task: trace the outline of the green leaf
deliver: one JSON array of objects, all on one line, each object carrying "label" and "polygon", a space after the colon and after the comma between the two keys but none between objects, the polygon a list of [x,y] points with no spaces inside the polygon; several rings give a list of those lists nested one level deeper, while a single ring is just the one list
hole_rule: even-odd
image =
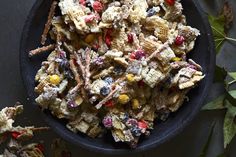
[{"label": "green leaf", "polygon": [[227,75],[227,71],[223,68],[216,65],[215,70],[214,82],[224,82]]},{"label": "green leaf", "polygon": [[223,154],[220,154],[216,157],[226,157],[225,154],[226,153],[221,153]]},{"label": "green leaf", "polygon": [[209,147],[210,143],[213,133],[215,125],[215,122],[214,122],[211,127],[211,129],[208,136],[207,140],[202,150],[200,155],[198,156],[201,157],[206,157],[207,155],[207,151]]},{"label": "green leaf", "polygon": [[235,81],[236,79],[236,72],[229,72],[228,75],[234,79]]},{"label": "green leaf", "polygon": [[236,107],[233,106],[229,104],[227,106],[228,108],[225,116],[224,123],[223,131],[224,133],[224,148],[226,148],[233,138],[235,136],[236,132],[236,126],[234,122],[234,119],[236,115]]},{"label": "green leaf", "polygon": [[212,30],[214,38],[216,50],[217,50],[217,54],[219,52],[223,44],[226,39],[226,36],[224,28],[225,24],[225,19],[224,15],[221,15],[217,17],[209,15],[208,16],[208,17]]},{"label": "green leaf", "polygon": [[226,99],[232,104],[230,105],[236,106],[236,90],[230,90],[232,91],[227,91],[226,94]]},{"label": "green leaf", "polygon": [[202,109],[203,110],[209,110],[224,109],[225,108],[224,103],[225,95],[225,94],[218,97],[212,101],[206,104]]}]

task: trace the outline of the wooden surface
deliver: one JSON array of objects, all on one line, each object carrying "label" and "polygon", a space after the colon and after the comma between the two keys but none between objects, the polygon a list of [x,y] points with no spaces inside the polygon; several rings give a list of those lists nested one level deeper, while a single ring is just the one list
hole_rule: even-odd
[{"label": "wooden surface", "polygon": [[[18,100],[24,104],[25,111],[18,119],[17,123],[28,125],[44,126],[47,124],[42,121],[38,115],[38,110],[32,107],[27,101],[27,97],[21,79],[19,65],[19,51],[21,32],[29,11],[36,0],[1,0],[0,3],[0,78],[0,108],[12,105]],[[168,142],[153,150],[135,155],[135,157],[197,157],[199,154],[202,147],[205,142],[211,125],[214,120],[216,123],[216,128],[213,136],[214,136],[208,155],[210,157],[216,157],[223,149],[222,125],[223,121],[222,117],[225,112],[218,111],[216,112],[201,112],[189,126],[183,130],[183,132]],[[228,69],[236,71],[236,51],[235,53],[236,44],[226,43],[222,49],[222,53],[217,58],[217,63],[224,66]],[[210,12],[214,14],[222,5],[222,0],[199,0],[199,1],[206,12]],[[50,144],[53,138],[59,137],[54,132],[51,131],[39,134],[36,139],[41,139],[45,142],[47,154],[48,157],[50,157]],[[87,151],[72,145],[68,144],[69,148],[73,151],[73,156],[78,157],[91,156],[103,157],[108,156]],[[222,90],[222,86],[218,84],[214,84],[211,89],[208,100],[209,100],[220,94]],[[231,147],[231,157],[236,157],[236,141],[235,139]],[[229,33],[231,37],[236,37],[236,27],[235,23]],[[229,0],[235,9],[234,9],[236,13],[236,5],[235,0]],[[131,157],[133,155],[122,155],[122,157]]]}]

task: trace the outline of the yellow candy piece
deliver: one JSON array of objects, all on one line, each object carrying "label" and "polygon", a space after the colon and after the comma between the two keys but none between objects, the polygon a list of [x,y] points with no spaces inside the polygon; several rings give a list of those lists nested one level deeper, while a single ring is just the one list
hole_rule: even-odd
[{"label": "yellow candy piece", "polygon": [[118,102],[121,104],[127,104],[130,100],[129,96],[125,94],[121,94],[118,98]]},{"label": "yellow candy piece", "polygon": [[170,60],[174,61],[181,61],[182,59],[178,57],[175,57]]},{"label": "yellow candy piece", "polygon": [[135,80],[134,75],[132,74],[127,74],[126,77],[127,81],[130,83],[134,82]]},{"label": "yellow candy piece", "polygon": [[140,104],[138,100],[137,99],[133,99],[132,102],[132,109],[134,109],[135,110],[140,108]]},{"label": "yellow candy piece", "polygon": [[86,43],[90,43],[94,41],[95,37],[95,35],[94,34],[90,34],[86,36],[85,41]]},{"label": "yellow candy piece", "polygon": [[57,75],[51,75],[50,77],[49,75],[49,80],[51,84],[57,85],[60,84],[61,80],[59,76]]},{"label": "yellow candy piece", "polygon": [[78,106],[82,104],[83,102],[83,100],[81,96],[77,96],[75,100],[75,102]]}]

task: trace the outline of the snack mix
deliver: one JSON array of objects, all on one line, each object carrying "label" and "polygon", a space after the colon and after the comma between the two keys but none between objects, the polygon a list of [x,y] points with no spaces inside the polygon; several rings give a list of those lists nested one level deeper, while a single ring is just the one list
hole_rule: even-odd
[{"label": "snack mix", "polygon": [[37,128],[33,126],[24,127],[20,126],[13,126],[14,120],[16,116],[23,112],[23,106],[18,103],[13,107],[9,107],[3,108],[0,112],[0,145],[1,145],[6,142],[8,143],[4,150],[3,154],[0,154],[0,157],[44,157],[43,145],[40,143],[30,143],[26,144],[26,141],[28,141],[32,139],[34,135],[34,133],[39,131],[48,130],[48,128],[46,127],[41,127]]},{"label": "snack mix", "polygon": [[[182,12],[183,9],[180,0],[122,0],[118,1],[104,0],[60,0],[59,2],[55,1],[52,4],[42,37],[41,43],[43,47],[30,51],[29,56],[31,57],[46,51],[51,51],[46,61],[43,62],[35,77],[37,84],[35,91],[38,95],[36,101],[42,109],[49,109],[57,118],[67,120],[67,128],[75,133],[80,132],[94,138],[99,137],[108,130],[111,132],[115,142],[124,142],[128,144],[133,148],[136,147],[140,136],[148,136],[153,128],[154,120],[157,119],[164,121],[168,118],[169,113],[177,111],[181,106],[187,97],[186,95],[198,82],[204,78],[201,66],[186,57],[194,47],[196,38],[200,35],[199,30],[186,25],[186,19]],[[46,39],[48,33],[54,42],[45,46]],[[60,13],[55,13],[56,9]]]}]

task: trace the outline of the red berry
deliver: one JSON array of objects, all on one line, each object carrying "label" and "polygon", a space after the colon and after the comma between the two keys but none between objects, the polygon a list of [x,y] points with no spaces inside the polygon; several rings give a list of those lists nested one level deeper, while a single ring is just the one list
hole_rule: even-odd
[{"label": "red berry", "polygon": [[100,48],[99,44],[95,44],[92,46],[94,50],[98,50]]},{"label": "red berry", "polygon": [[139,87],[143,87],[145,83],[143,82],[145,81],[142,80],[138,81],[138,85]]},{"label": "red berry", "polygon": [[105,105],[107,107],[113,107],[114,105],[113,101],[111,100],[110,100],[106,102]]},{"label": "red berry", "polygon": [[135,52],[134,52],[130,54],[130,58],[132,59],[136,59],[135,54]]},{"label": "red berry", "polygon": [[42,152],[44,152],[44,146],[41,144],[39,144],[35,147],[37,148]]},{"label": "red berry", "polygon": [[182,36],[178,35],[175,40],[175,45],[179,45],[178,46],[182,45],[185,40],[186,39]]},{"label": "red berry", "polygon": [[103,10],[103,6],[101,2],[97,1],[94,1],[93,5],[93,9],[98,12],[101,12]]},{"label": "red berry", "polygon": [[86,0],[79,0],[79,3],[84,6],[86,5]]},{"label": "red berry", "polygon": [[128,39],[128,43],[133,43],[134,39],[133,41],[133,34],[130,33],[127,35]]},{"label": "red berry", "polygon": [[22,134],[19,132],[14,131],[12,132],[11,133],[12,137],[15,139],[16,139]]},{"label": "red berry", "polygon": [[139,60],[144,57],[146,56],[146,55],[143,50],[137,50],[135,53],[135,57],[138,61]]},{"label": "red berry", "polygon": [[142,120],[138,122],[138,127],[141,129],[145,129],[149,126],[148,125],[144,120]]},{"label": "red berry", "polygon": [[173,6],[174,5],[176,0],[165,0],[165,1],[168,5]]},{"label": "red berry", "polygon": [[95,18],[95,17],[92,13],[91,15],[87,15],[85,18],[85,22],[87,23],[91,23]]},{"label": "red berry", "polygon": [[107,34],[105,37],[105,42],[109,48],[110,45],[111,47],[111,36]]}]

